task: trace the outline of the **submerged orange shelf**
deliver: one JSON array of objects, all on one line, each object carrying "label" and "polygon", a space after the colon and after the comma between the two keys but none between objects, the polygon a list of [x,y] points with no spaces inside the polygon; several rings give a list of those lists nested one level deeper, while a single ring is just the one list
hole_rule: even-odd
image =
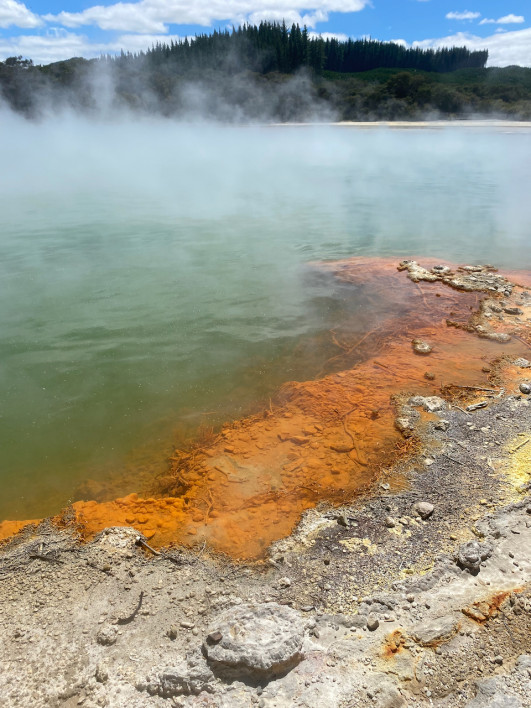
[{"label": "submerged orange shelf", "polygon": [[[414,284],[397,269],[395,259],[352,259],[318,266],[333,272],[337,277],[393,304],[389,314],[376,329],[352,340],[331,332],[338,353],[324,367],[346,367],[312,381],[286,383],[265,411],[227,425],[211,440],[174,453],[167,475],[155,481],[151,498],[141,498],[135,494],[109,502],[79,501],[73,504],[67,517],[87,539],[108,526],[133,526],[145,535],[153,546],[206,544],[213,549],[239,559],[259,558],[271,543],[290,534],[304,511],[322,501],[341,504],[368,489],[384,467],[390,466],[408,448],[395,426],[395,397],[404,394],[438,395],[443,385],[489,386],[488,363],[504,354],[513,358],[529,354],[529,329],[504,344],[482,338],[464,328],[486,294],[474,292],[459,292],[440,282]],[[0,523],[0,539],[14,534],[25,522]],[[427,356],[416,354],[411,340],[421,339],[431,344],[432,352]],[[521,273],[520,282],[528,280],[530,275]],[[355,356],[358,361],[351,367],[349,357]],[[503,323],[496,326],[502,332],[508,329]]]}]

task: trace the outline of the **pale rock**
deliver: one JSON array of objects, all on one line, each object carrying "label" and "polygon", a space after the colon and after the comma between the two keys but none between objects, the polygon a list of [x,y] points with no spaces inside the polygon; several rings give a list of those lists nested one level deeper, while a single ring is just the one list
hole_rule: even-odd
[{"label": "pale rock", "polygon": [[208,630],[208,635],[218,631],[222,636],[221,640],[213,645],[206,640],[203,645],[203,650],[212,669],[217,673],[253,674],[269,678],[287,671],[294,667],[302,658],[302,645],[307,624],[296,611],[289,607],[275,603],[245,604],[230,609],[221,614]]},{"label": "pale rock", "polygon": [[457,619],[452,615],[447,615],[425,622],[414,627],[411,633],[416,642],[424,646],[431,646],[448,639],[458,631],[459,625]]},{"label": "pale rock", "polygon": [[421,396],[414,396],[409,399],[409,405],[417,407],[422,407],[426,411],[432,413],[440,411],[446,409],[447,405],[443,398],[436,396],[425,397]]},{"label": "pale rock", "polygon": [[432,514],[434,510],[434,505],[428,502],[423,501],[419,501],[413,505],[412,509],[413,513],[421,517],[423,520],[429,518]]},{"label": "pale rock", "polygon": [[482,562],[489,558],[492,553],[492,547],[488,544],[475,541],[470,541],[460,546],[456,555],[456,561],[460,567],[470,570],[471,572],[475,574],[479,571],[481,563]]}]

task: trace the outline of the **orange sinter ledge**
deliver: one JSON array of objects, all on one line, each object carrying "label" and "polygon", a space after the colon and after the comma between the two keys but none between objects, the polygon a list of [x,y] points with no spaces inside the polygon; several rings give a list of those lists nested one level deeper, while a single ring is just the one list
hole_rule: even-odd
[{"label": "orange sinter ledge", "polygon": [[[175,544],[191,547],[204,545],[237,559],[258,559],[274,541],[290,535],[304,511],[323,501],[338,505],[368,491],[385,469],[415,446],[396,426],[397,400],[410,394],[437,395],[449,398],[467,391],[468,400],[474,400],[474,390],[457,387],[492,387],[493,383],[512,386],[510,361],[530,354],[531,273],[511,273],[506,278],[489,266],[440,267],[432,258],[421,262],[355,258],[337,262],[314,264],[370,298],[390,303],[375,329],[353,339],[332,331],[330,335],[338,353],[327,362],[317,380],[286,383],[263,412],[226,425],[207,442],[192,444],[189,449],[175,451],[166,474],[154,480],[152,494],[148,499],[134,494],[110,502],[77,501],[53,522],[73,524],[87,540],[108,526],[133,526],[156,548]],[[0,538],[9,537],[30,522],[6,521],[0,524]]]}]

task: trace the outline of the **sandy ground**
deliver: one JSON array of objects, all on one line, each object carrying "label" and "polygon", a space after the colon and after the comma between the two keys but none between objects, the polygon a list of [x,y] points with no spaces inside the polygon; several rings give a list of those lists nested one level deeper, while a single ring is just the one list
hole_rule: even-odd
[{"label": "sandy ground", "polygon": [[[480,391],[442,387],[440,397],[416,395],[404,382],[401,396],[395,400],[396,424],[413,451],[380,475],[370,490],[345,506],[318,505],[306,511],[293,534],[274,543],[260,561],[235,562],[204,544],[193,549],[152,550],[135,526],[105,529],[87,543],[79,543],[79,528],[62,515],[63,528],[48,521],[23,529],[0,548],[0,705],[8,707],[105,706],[120,708],[185,706],[221,708],[274,707],[338,708],[432,706],[448,708],[525,708],[531,706],[531,399],[519,386],[531,380],[531,364],[521,357],[499,357],[489,370],[490,387]],[[512,315],[488,309],[486,302],[523,303],[517,330],[525,343],[530,321],[525,288],[515,289],[513,295],[487,299],[470,326],[480,335],[498,336]],[[467,411],[468,403],[483,405]]]}]

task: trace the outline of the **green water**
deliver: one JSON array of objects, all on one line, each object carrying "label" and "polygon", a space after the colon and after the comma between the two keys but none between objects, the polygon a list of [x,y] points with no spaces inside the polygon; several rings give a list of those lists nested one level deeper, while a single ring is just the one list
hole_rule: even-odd
[{"label": "green water", "polygon": [[170,449],[199,428],[248,413],[267,399],[283,381],[314,376],[330,353],[328,330],[345,322],[362,333],[381,312],[371,312],[362,294],[315,274],[308,262],[359,255],[405,256],[426,254],[458,261],[490,262],[509,267],[531,267],[530,132],[487,129],[465,129],[389,131],[320,127],[285,128],[186,126],[165,122],[88,123],[70,118],[35,125],[0,116],[0,484],[0,518],[29,518],[52,513],[71,499],[111,496],[136,490],[141,482],[163,469]]}]

